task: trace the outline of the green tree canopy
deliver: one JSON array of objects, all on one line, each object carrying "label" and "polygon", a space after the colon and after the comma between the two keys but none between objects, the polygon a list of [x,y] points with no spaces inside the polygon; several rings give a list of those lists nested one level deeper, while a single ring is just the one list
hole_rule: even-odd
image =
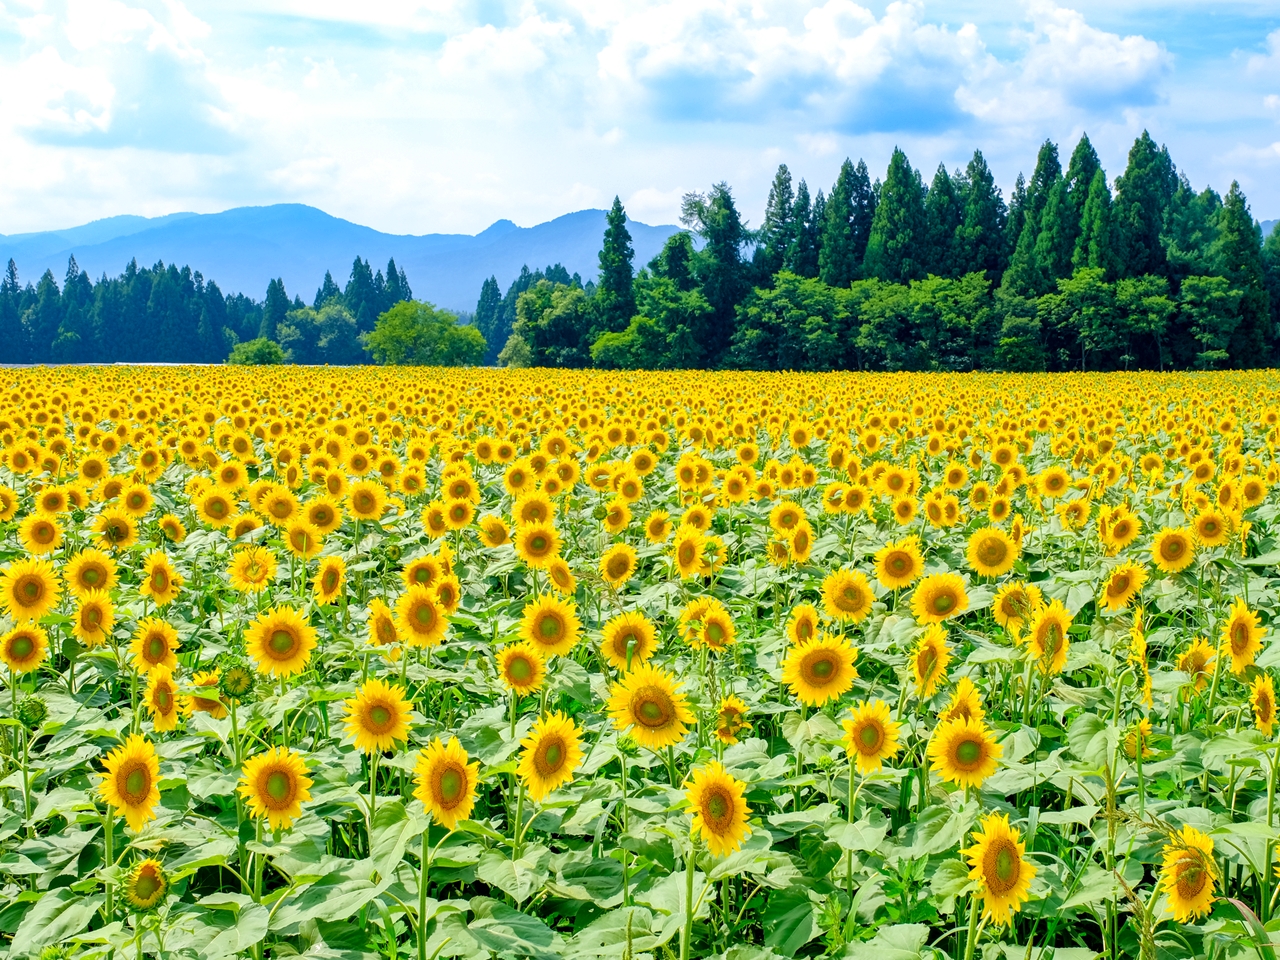
[{"label": "green tree canopy", "polygon": [[476,327],[460,324],[456,315],[423,301],[401,301],[377,317],[374,329],[367,335],[365,347],[376,363],[386,365],[465,366],[481,363],[487,350],[484,338]]}]

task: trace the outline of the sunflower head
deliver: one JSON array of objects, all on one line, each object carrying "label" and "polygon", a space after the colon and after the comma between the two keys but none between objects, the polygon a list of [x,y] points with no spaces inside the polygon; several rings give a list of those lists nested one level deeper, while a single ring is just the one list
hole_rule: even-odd
[{"label": "sunflower head", "polygon": [[301,754],[287,748],[272,747],[265,752],[249,759],[243,765],[238,791],[244,799],[252,817],[266,820],[272,829],[287,829],[301,813],[301,804],[311,799],[309,788],[314,782],[306,775],[307,767]]},{"label": "sunflower head", "polygon": [[137,862],[128,872],[124,886],[125,899],[136,912],[147,912],[156,910],[167,894],[169,887],[169,881],[162,864],[157,859],[147,858]]},{"label": "sunflower head", "polygon": [[1167,895],[1168,908],[1178,922],[1187,923],[1210,912],[1215,896],[1214,892],[1218,874],[1212,838],[1186,824],[1171,836],[1163,848],[1163,863],[1160,874],[1160,886]]},{"label": "sunflower head", "polygon": [[603,637],[601,649],[608,662],[618,670],[626,671],[637,665],[648,662],[656,650],[656,627],[647,617],[637,612],[625,612],[614,617],[605,623],[602,629]]},{"label": "sunflower head", "polygon": [[459,821],[469,819],[475,802],[479,763],[471,762],[455,736],[446,743],[438,737],[419,753],[415,766],[415,784],[414,797],[420,800],[433,819],[448,830],[453,830]]},{"label": "sunflower head", "polygon": [[576,612],[576,605],[573,601],[561,599],[553,595],[544,595],[535,598],[526,604],[522,616],[520,634],[522,640],[534,645],[547,657],[567,654],[577,643],[581,630],[581,623]]},{"label": "sunflower head", "polygon": [[138,735],[130,735],[124,744],[110,751],[104,759],[104,770],[99,788],[100,798],[124,814],[129,827],[135,831],[140,831],[148,820],[154,818],[159,799],[159,762],[151,742]]},{"label": "sunflower head", "polygon": [[517,767],[517,772],[533,799],[539,802],[550,793],[570,780],[583,757],[581,746],[581,730],[563,713],[555,712],[539,719],[521,743],[522,752]]},{"label": "sunflower head", "polygon": [[256,665],[259,672],[277,677],[287,677],[299,672],[305,668],[316,645],[316,631],[299,612],[287,605],[279,605],[255,618],[246,633],[246,651]]},{"label": "sunflower head", "polygon": [[745,719],[749,708],[737,695],[728,695],[722,699],[717,710],[715,721],[715,732],[718,739],[723,743],[731,745],[737,743],[739,734],[752,729],[752,725]]},{"label": "sunflower head", "polygon": [[861,572],[840,569],[828,574],[822,584],[822,590],[824,606],[828,616],[837,621],[857,623],[866,618],[870,612],[875,598],[867,578]]},{"label": "sunflower head", "polygon": [[13,560],[0,577],[0,607],[13,619],[21,622],[39,620],[53,609],[61,595],[61,585],[54,567],[49,561],[37,559]]},{"label": "sunflower head", "polygon": [[986,726],[980,720],[957,718],[941,722],[929,742],[927,753],[932,762],[931,769],[939,774],[943,780],[954,783],[961,787],[980,787],[983,781],[995,772],[998,758],[1002,755],[1002,749]]},{"label": "sunflower head", "polygon": [[45,629],[32,622],[27,622],[18,625],[0,637],[0,657],[12,674],[25,674],[37,669],[48,655],[48,638]]},{"label": "sunflower head", "polygon": [[675,677],[652,665],[642,664],[625,673],[611,689],[608,710],[619,733],[630,731],[631,735],[640,745],[656,750],[680,742],[695,719]]},{"label": "sunflower head", "polygon": [[1000,925],[1010,924],[1013,914],[1019,911],[1022,903],[1030,898],[1030,884],[1037,872],[1036,867],[1024,858],[1025,846],[1020,840],[1019,830],[1010,826],[1007,815],[992,812],[983,819],[980,829],[971,836],[972,845],[961,854],[969,859],[971,868],[970,879],[977,882],[977,895],[982,901],[984,917]]},{"label": "sunflower head", "polygon": [[931,624],[921,635],[911,655],[909,663],[912,679],[916,686],[917,695],[923,699],[929,699],[945,679],[947,667],[950,660],[950,650],[946,642],[947,636],[945,629],[939,624]]},{"label": "sunflower head", "polygon": [[911,607],[916,621],[921,624],[939,623],[961,614],[968,609],[969,603],[963,580],[958,574],[946,572],[930,574],[921,580],[913,593]]},{"label": "sunflower head", "polygon": [[782,663],[782,681],[801,702],[809,706],[819,706],[846,693],[852,686],[859,673],[854,665],[859,653],[843,636],[820,634],[811,640],[791,647]]},{"label": "sunflower head", "polygon": [[408,739],[412,705],[401,689],[378,678],[370,678],[356,690],[355,695],[344,702],[346,710],[346,727],[358,750],[368,753],[392,751],[397,742]]},{"label": "sunflower head", "polygon": [[854,707],[850,718],[842,722],[845,733],[844,740],[846,751],[861,774],[872,773],[881,769],[883,761],[894,757],[900,750],[899,737],[901,726],[898,722],[892,720],[888,704],[880,700],[871,702],[863,701]]},{"label": "sunflower head", "polygon": [[897,589],[909,586],[923,573],[923,561],[918,538],[913,536],[896,541],[889,542],[874,555],[877,580],[887,589]]}]

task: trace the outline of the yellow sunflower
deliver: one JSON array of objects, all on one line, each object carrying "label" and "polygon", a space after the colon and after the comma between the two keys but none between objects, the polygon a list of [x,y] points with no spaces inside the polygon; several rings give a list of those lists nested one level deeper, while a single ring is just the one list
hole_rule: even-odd
[{"label": "yellow sunflower", "polygon": [[448,621],[436,598],[433,590],[425,586],[416,585],[409,588],[397,601],[396,630],[407,646],[424,647],[435,647],[443,641],[448,627]]},{"label": "yellow sunflower", "polygon": [[110,596],[105,591],[87,591],[81,595],[74,617],[73,635],[90,649],[104,644],[111,638],[115,617],[115,608]]},{"label": "yellow sunflower", "polygon": [[1165,843],[1159,885],[1167,895],[1168,908],[1178,923],[1188,923],[1201,916],[1208,914],[1212,907],[1217,871],[1213,839],[1189,825],[1185,825]]},{"label": "yellow sunflower", "polygon": [[135,734],[128,737],[125,743],[109,752],[103,760],[105,772],[100,775],[99,793],[103,801],[123,813],[130,828],[136,832],[141,830],[148,820],[155,818],[155,809],[159,802],[159,761],[151,742]]},{"label": "yellow sunflower", "polygon": [[989,526],[976,531],[969,539],[966,555],[970,567],[981,576],[996,577],[1008,572],[1012,567],[1020,552],[1020,548],[1006,532],[997,527]]},{"label": "yellow sunflower", "polygon": [[353,738],[357,749],[366,753],[384,753],[394,749],[397,741],[408,741],[412,703],[406,699],[401,688],[377,678],[369,678],[356,691],[354,696],[345,700],[347,733]]},{"label": "yellow sunflower", "polygon": [[624,674],[611,688],[608,710],[618,732],[631,731],[631,735],[640,745],[656,751],[681,741],[695,720],[674,676],[648,664],[643,664]]},{"label": "yellow sunflower", "polygon": [[368,628],[367,643],[372,646],[389,646],[398,642],[399,637],[393,613],[381,599],[375,598],[370,601],[367,624]]},{"label": "yellow sunflower", "polygon": [[1158,569],[1165,573],[1173,574],[1182,571],[1193,562],[1195,554],[1195,544],[1191,532],[1185,528],[1172,529],[1167,527],[1160,530],[1153,540],[1151,551],[1152,559]]},{"label": "yellow sunflower", "polygon": [[277,677],[288,677],[305,669],[312,651],[316,645],[316,631],[301,614],[288,605],[277,605],[269,611],[261,614],[251,623],[245,635],[246,650],[259,672]]},{"label": "yellow sunflower", "polygon": [[516,770],[534,800],[540,802],[550,793],[571,780],[574,772],[582,761],[581,730],[562,712],[554,712],[539,719],[521,742],[521,754]]},{"label": "yellow sunflower", "polygon": [[819,624],[819,615],[817,609],[809,604],[799,604],[792,610],[786,626],[786,634],[790,643],[795,644],[810,640],[817,635]]},{"label": "yellow sunflower", "polygon": [[959,718],[980,721],[985,717],[985,711],[981,695],[968,675],[960,678],[947,705],[939,715],[939,723]]},{"label": "yellow sunflower", "polygon": [[131,907],[140,912],[145,912],[156,909],[169,891],[169,881],[161,863],[156,859],[148,857],[135,863],[126,876],[124,884],[124,895]]},{"label": "yellow sunflower", "polygon": [[969,603],[962,576],[954,573],[947,572],[931,574],[923,578],[914,591],[911,603],[913,615],[919,624],[938,623],[959,615],[968,609]]},{"label": "yellow sunflower", "polygon": [[521,525],[517,530],[515,537],[515,549],[517,554],[527,565],[536,569],[544,568],[554,559],[559,556],[560,540],[558,533],[551,522]]},{"label": "yellow sunflower", "polygon": [[751,811],[744,799],[745,784],[728,774],[718,761],[712,761],[705,766],[693,770],[687,783],[686,794],[692,817],[691,829],[694,835],[700,835],[707,843],[709,851],[713,856],[722,857],[739,850],[749,831],[747,820]]},{"label": "yellow sunflower", "polygon": [[723,698],[718,707],[715,720],[715,732],[718,739],[724,744],[731,745],[738,742],[738,735],[745,730],[751,730],[752,726],[745,718],[748,711],[746,703],[736,696],[731,694]]},{"label": "yellow sunflower", "polygon": [[536,645],[526,642],[505,645],[498,655],[498,671],[504,685],[515,693],[526,694],[537,692],[544,685],[546,674],[546,665],[544,656]]},{"label": "yellow sunflower", "polygon": [[1033,617],[1028,633],[1029,654],[1035,661],[1042,674],[1050,676],[1060,673],[1065,666],[1070,643],[1068,634],[1074,617],[1060,601],[1055,599],[1047,606],[1041,608]]},{"label": "yellow sunflower", "polygon": [[693,526],[683,525],[674,534],[671,546],[671,556],[677,570],[682,578],[693,577],[701,572],[706,544],[706,535]]},{"label": "yellow sunflower", "polygon": [[859,571],[842,570],[834,570],[824,578],[822,585],[824,607],[828,615],[837,621],[857,623],[866,618],[870,611],[875,598],[866,576]]},{"label": "yellow sunflower", "polygon": [[932,624],[923,631],[911,656],[909,663],[912,679],[916,686],[917,695],[923,699],[930,699],[941,683],[945,681],[947,667],[951,658],[946,631],[940,624]]},{"label": "yellow sunflower", "polygon": [[177,597],[184,580],[173,568],[167,556],[161,551],[154,551],[146,557],[141,583],[139,589],[142,595],[150,597],[157,607],[165,607]]},{"label": "yellow sunflower", "polygon": [[42,555],[53,552],[61,545],[63,538],[62,530],[53,516],[36,513],[28,516],[19,524],[18,537],[24,549],[34,555]]},{"label": "yellow sunflower", "polygon": [[637,568],[637,557],[635,549],[628,544],[620,543],[614,545],[601,556],[599,567],[602,576],[614,589],[621,588],[633,576]]},{"label": "yellow sunflower", "polygon": [[1037,585],[1019,582],[1010,582],[1002,585],[996,594],[993,603],[993,616],[997,623],[1008,631],[1016,643],[1022,643],[1022,632],[1044,604],[1043,594]]},{"label": "yellow sunflower", "polygon": [[1125,562],[1112,569],[1103,587],[1100,605],[1107,611],[1114,611],[1126,608],[1141,591],[1147,579],[1147,573],[1143,566],[1130,562]]},{"label": "yellow sunflower", "polygon": [[1017,829],[1010,826],[1008,815],[992,812],[984,817],[980,829],[971,835],[972,845],[960,853],[970,861],[970,879],[977,882],[976,896],[982,901],[984,917],[999,925],[1008,925],[1030,895],[1030,884],[1037,872],[1036,867],[1025,858],[1025,846]]},{"label": "yellow sunflower", "polygon": [[304,560],[309,560],[318,554],[323,546],[323,538],[319,531],[303,519],[299,518],[288,522],[284,529],[284,543],[286,548],[291,554]]},{"label": "yellow sunflower", "polygon": [[573,601],[563,600],[551,594],[533,598],[525,607],[522,616],[520,634],[522,640],[533,644],[547,657],[567,654],[577,643],[581,630],[581,624],[576,613],[576,606]]},{"label": "yellow sunflower", "polygon": [[494,515],[486,515],[481,518],[478,524],[478,531],[477,535],[485,547],[495,548],[506,544],[510,539],[510,533],[508,528],[501,518]]},{"label": "yellow sunflower", "polygon": [[46,630],[34,623],[22,623],[0,637],[0,657],[12,674],[25,674],[37,669],[46,658],[48,653],[48,640]]},{"label": "yellow sunflower", "polygon": [[656,650],[656,627],[647,617],[637,612],[625,612],[607,620],[602,629],[603,638],[601,649],[607,661],[618,670],[625,671],[637,665],[648,662]]},{"label": "yellow sunflower", "polygon": [[195,503],[196,513],[201,522],[215,529],[222,529],[232,525],[236,519],[236,507],[235,500],[229,495],[221,491],[213,489],[200,496]]},{"label": "yellow sunflower", "polygon": [[557,557],[547,565],[546,570],[551,586],[565,596],[573,596],[576,591],[577,581],[567,562],[562,557]]},{"label": "yellow sunflower", "polygon": [[180,695],[169,668],[161,666],[151,671],[143,698],[143,702],[151,715],[154,732],[168,732],[177,728],[180,714],[183,710],[185,698]]},{"label": "yellow sunflower", "polygon": [[69,592],[78,597],[90,591],[100,591],[107,592],[113,589],[118,581],[116,562],[107,554],[95,548],[86,548],[78,553],[67,563],[64,573]]},{"label": "yellow sunflower", "polygon": [[38,620],[50,612],[58,602],[62,589],[55,569],[49,561],[37,559],[13,560],[0,576],[0,607],[15,621]]},{"label": "yellow sunflower", "polygon": [[1257,729],[1267,737],[1271,736],[1276,720],[1276,712],[1274,683],[1270,675],[1264,672],[1259,674],[1250,686],[1250,700]]},{"label": "yellow sunflower", "polygon": [[454,736],[447,743],[437,738],[419,753],[414,769],[416,786],[413,796],[420,800],[434,821],[450,831],[456,828],[458,822],[469,818],[474,807],[479,766],[478,762],[469,763],[468,755]]},{"label": "yellow sunflower", "polygon": [[998,758],[1002,755],[1003,749],[982,721],[968,718],[955,718],[940,723],[930,739],[927,749],[932,771],[937,772],[943,780],[954,783],[961,787],[981,787],[982,782],[995,772]]},{"label": "yellow sunflower", "polygon": [[895,756],[900,750],[899,737],[901,724],[892,720],[888,704],[880,700],[862,701],[852,708],[851,718],[843,721],[845,734],[844,741],[847,753],[856,764],[858,771],[863,774],[873,773],[881,769],[883,762]]},{"label": "yellow sunflower", "polygon": [[1231,540],[1231,523],[1228,517],[1218,510],[1209,509],[1200,512],[1194,519],[1192,524],[1196,539],[1202,546],[1211,547],[1226,545]]},{"label": "yellow sunflower", "polygon": [[386,511],[387,505],[386,492],[381,484],[371,479],[365,479],[354,482],[347,492],[346,504],[348,512],[355,518],[367,521],[379,521]]},{"label": "yellow sunflower", "polygon": [[172,671],[177,668],[176,651],[179,645],[177,631],[171,624],[158,617],[148,617],[139,622],[130,642],[130,652],[133,658],[135,668],[142,674],[149,674],[153,669],[163,666]]},{"label": "yellow sunflower", "polygon": [[889,542],[874,555],[874,560],[877,580],[887,589],[898,589],[910,586],[923,574],[923,561],[918,537],[912,536],[899,540]]},{"label": "yellow sunflower", "polygon": [[288,748],[272,747],[265,752],[249,759],[243,764],[238,791],[244,799],[252,817],[266,820],[272,829],[288,829],[302,812],[301,804],[312,800],[308,789],[314,781],[306,775],[307,767],[302,755]]},{"label": "yellow sunflower", "polygon": [[345,582],[346,564],[340,556],[332,555],[322,558],[318,566],[313,582],[313,591],[317,604],[324,605],[332,603],[341,595]]},{"label": "yellow sunflower", "polygon": [[859,673],[854,665],[859,652],[842,636],[820,634],[812,640],[791,646],[782,662],[782,681],[801,702],[809,706],[819,706],[846,693],[852,686]]},{"label": "yellow sunflower", "polygon": [[1203,691],[1213,672],[1212,667],[1217,655],[1213,646],[1205,639],[1201,637],[1193,640],[1179,657],[1177,664],[1178,670],[1188,675],[1196,692]]},{"label": "yellow sunflower", "polygon": [[[207,713],[215,719],[224,719],[228,714],[228,708],[221,698],[220,690],[211,697],[198,692],[185,697],[182,702],[184,711],[189,715],[197,713]],[[219,688],[221,679],[221,671],[217,669],[205,671],[198,671],[193,674],[190,684],[196,691],[202,691]]]},{"label": "yellow sunflower", "polygon": [[1238,676],[1243,673],[1254,661],[1262,646],[1261,642],[1265,632],[1260,623],[1260,616],[1255,612],[1250,610],[1242,599],[1236,598],[1222,627],[1221,634],[1222,653],[1230,655],[1232,673]]},{"label": "yellow sunflower", "polygon": [[274,579],[277,569],[277,562],[273,553],[265,547],[254,545],[236,549],[226,575],[233,589],[243,593],[258,593],[267,588]]}]

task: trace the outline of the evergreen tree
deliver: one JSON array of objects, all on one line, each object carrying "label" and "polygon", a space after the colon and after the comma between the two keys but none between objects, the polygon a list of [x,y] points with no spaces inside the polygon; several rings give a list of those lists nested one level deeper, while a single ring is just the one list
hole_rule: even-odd
[{"label": "evergreen tree", "polygon": [[599,282],[595,293],[594,304],[600,330],[617,332],[625,329],[635,312],[634,275],[633,267],[634,251],[626,224],[626,215],[619,198],[615,196],[611,209],[607,215],[603,244],[598,256],[599,270]]},{"label": "evergreen tree", "polygon": [[1213,250],[1223,206],[1221,197],[1209,187],[1198,194],[1191,186],[1185,175],[1180,175],[1166,215],[1161,241],[1164,247],[1169,278],[1177,284],[1188,276],[1209,274],[1215,271]]},{"label": "evergreen tree", "polygon": [[318,310],[327,302],[332,299],[342,297],[342,291],[333,279],[330,271],[326,270],[322,285],[318,289],[313,304],[313,308]]},{"label": "evergreen tree", "polygon": [[922,277],[924,273],[923,257],[927,241],[927,222],[925,210],[925,189],[919,173],[912,168],[904,152],[895,148],[878,200],[863,267],[868,276],[899,283]]},{"label": "evergreen tree", "polygon": [[791,174],[786,164],[780,164],[770,188],[766,205],[764,218],[754,258],[756,281],[763,285],[768,285],[776,273],[783,268],[787,253],[794,242],[797,225],[795,204],[796,200]]},{"label": "evergreen tree", "polygon": [[699,366],[715,366],[727,348],[734,329],[736,308],[750,288],[749,280],[742,257],[742,250],[750,235],[737,210],[728,184],[722,182],[714,185],[707,195],[692,193],[685,195],[682,204],[681,221],[703,239],[704,245],[694,258],[695,272],[701,291],[713,310],[713,321]]},{"label": "evergreen tree", "polygon": [[277,328],[284,319],[291,307],[290,302],[286,294],[282,278],[270,281],[267,288],[261,322],[257,337],[272,340],[277,340]]},{"label": "evergreen tree", "polygon": [[52,359],[51,346],[63,317],[61,293],[51,270],[46,269],[35,289],[34,301],[24,312],[23,321],[31,348],[31,360],[36,363],[47,363]]},{"label": "evergreen tree", "polygon": [[375,278],[369,263],[357,256],[353,263],[351,273],[343,293],[344,304],[350,313],[356,318],[358,329],[362,332],[372,331],[378,315],[382,312],[381,291],[377,288],[383,284],[375,284]]},{"label": "evergreen tree", "polygon": [[1027,186],[1023,174],[1019,172],[1010,199],[1004,234],[1004,260],[1007,268],[1008,262],[1016,248],[1017,242],[1025,226],[1027,209]]},{"label": "evergreen tree", "polygon": [[1101,169],[1100,161],[1087,135],[1083,133],[1073,152],[1065,174],[1066,186],[1066,199],[1070,213],[1063,221],[1070,232],[1071,251],[1074,251],[1079,233],[1082,227],[1084,212],[1095,174]]},{"label": "evergreen tree", "polygon": [[925,199],[926,225],[926,237],[922,259],[925,273],[948,278],[959,275],[956,254],[958,234],[963,222],[964,212],[961,198],[958,194],[955,182],[943,164],[939,165]]},{"label": "evergreen tree", "polygon": [[23,363],[28,361],[28,346],[21,320],[21,310],[20,306],[21,288],[16,264],[13,259],[9,259],[4,277],[0,282],[0,362],[15,363]]},{"label": "evergreen tree", "polygon": [[1176,172],[1166,148],[1158,148],[1148,132],[1144,131],[1131,148],[1125,173],[1117,179],[1114,206],[1115,219],[1126,276],[1167,273],[1167,262],[1161,238],[1167,212],[1177,187]]},{"label": "evergreen tree", "polygon": [[393,256],[388,262],[386,275],[385,296],[386,310],[402,301],[412,300],[412,293],[408,286],[408,282],[403,270],[397,268]]},{"label": "evergreen tree", "polygon": [[877,204],[878,184],[873,187],[865,160],[860,159],[854,172],[852,196],[853,218],[852,222],[854,255],[858,267],[857,276],[864,277],[863,263]]},{"label": "evergreen tree", "polygon": [[693,260],[695,252],[690,235],[684,231],[679,231],[668,238],[662,250],[648,265],[654,276],[670,280],[679,292],[692,291],[697,285],[693,275]]},{"label": "evergreen tree", "polygon": [[490,353],[497,336],[497,331],[501,316],[502,296],[495,276],[491,276],[483,282],[475,313],[474,324],[484,337]]},{"label": "evergreen tree", "polygon": [[1232,288],[1241,292],[1238,308],[1239,323],[1233,332],[1228,350],[1236,365],[1242,367],[1258,367],[1267,365],[1271,361],[1275,337],[1272,326],[1269,299],[1265,284],[1260,228],[1253,218],[1246,199],[1237,182],[1233,182],[1223,203],[1218,239],[1214,246],[1217,272],[1231,283]]},{"label": "evergreen tree", "polygon": [[962,223],[956,234],[955,257],[955,272],[957,276],[982,271],[990,282],[997,284],[1005,266],[1005,243],[1003,233],[1005,226],[1006,211],[1004,202],[993,176],[980,151],[975,151],[965,170],[965,185]]},{"label": "evergreen tree", "polygon": [[1083,210],[1081,228],[1072,255],[1072,269],[1101,269],[1107,279],[1114,280],[1121,270],[1112,218],[1112,200],[1104,171],[1100,167],[1094,174]]},{"label": "evergreen tree", "polygon": [[802,179],[798,186],[792,212],[793,236],[784,256],[783,269],[802,277],[817,277],[819,267],[816,222],[806,182]]},{"label": "evergreen tree", "polygon": [[1068,188],[1068,178],[1062,177],[1057,180],[1051,189],[1041,217],[1040,229],[1035,245],[1035,261],[1037,273],[1036,294],[1048,293],[1055,288],[1057,280],[1070,276],[1072,272],[1072,258],[1080,226],[1070,199]]},{"label": "evergreen tree", "polygon": [[820,268],[821,253],[823,237],[823,225],[825,221],[827,200],[820,188],[813,200],[812,209],[812,234],[813,240],[815,277],[818,275],[816,271]]},{"label": "evergreen tree", "polygon": [[1263,244],[1262,257],[1264,269],[1264,281],[1268,294],[1271,311],[1272,327],[1273,331],[1280,331],[1280,230],[1273,227]]},{"label": "evergreen tree", "polygon": [[829,286],[845,287],[858,277],[861,264],[855,233],[855,209],[854,204],[857,174],[851,161],[846,158],[826,202],[823,219],[820,226],[821,238],[819,249],[819,277]]},{"label": "evergreen tree", "polygon": [[1042,215],[1055,185],[1062,176],[1057,147],[1048,139],[1041,146],[1032,178],[1025,190],[1025,198],[1019,208],[1022,227],[1018,235],[1009,266],[1004,276],[1002,285],[1006,291],[1021,295],[1033,295],[1048,286],[1036,256],[1036,248],[1040,232]]}]

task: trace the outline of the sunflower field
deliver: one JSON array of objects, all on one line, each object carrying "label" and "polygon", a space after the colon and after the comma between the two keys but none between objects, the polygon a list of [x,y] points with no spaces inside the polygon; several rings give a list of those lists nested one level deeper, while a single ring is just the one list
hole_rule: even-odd
[{"label": "sunflower field", "polygon": [[184,368],[51,368],[0,371],[0,948],[8,958],[615,958],[1081,959],[1275,957],[1280,935],[1275,676],[1280,648],[1268,628],[1280,607],[1280,376],[1274,373],[1050,375],[786,374]]}]

